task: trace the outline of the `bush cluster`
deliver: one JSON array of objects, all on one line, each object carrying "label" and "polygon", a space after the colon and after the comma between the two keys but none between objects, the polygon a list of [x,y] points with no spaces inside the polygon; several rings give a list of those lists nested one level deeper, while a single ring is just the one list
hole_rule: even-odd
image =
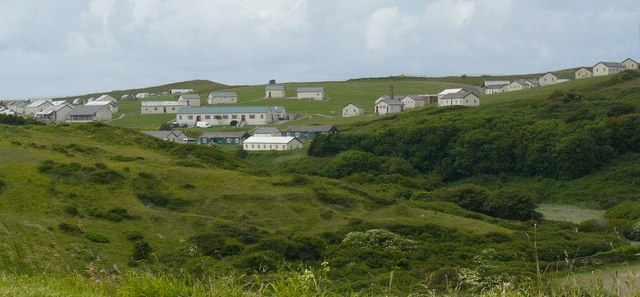
[{"label": "bush cluster", "polygon": [[46,160],[41,162],[38,168],[39,172],[42,173],[47,174],[57,179],[65,182],[74,183],[86,181],[97,184],[108,185],[116,184],[124,180],[124,177],[119,173],[106,167],[107,166],[101,163],[96,163],[93,167],[89,166],[82,166],[81,164],[74,162],[66,164],[57,162],[50,160]]}]

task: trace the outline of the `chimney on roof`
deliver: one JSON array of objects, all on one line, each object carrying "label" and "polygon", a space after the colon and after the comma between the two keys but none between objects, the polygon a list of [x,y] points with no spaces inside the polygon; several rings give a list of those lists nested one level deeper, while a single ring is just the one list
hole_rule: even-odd
[{"label": "chimney on roof", "polygon": [[394,88],[392,84],[390,87],[390,99],[393,99],[391,100],[395,99],[394,94]]},{"label": "chimney on roof", "polygon": [[271,79],[269,82],[269,84],[275,84],[276,82],[276,80],[275,79]]}]

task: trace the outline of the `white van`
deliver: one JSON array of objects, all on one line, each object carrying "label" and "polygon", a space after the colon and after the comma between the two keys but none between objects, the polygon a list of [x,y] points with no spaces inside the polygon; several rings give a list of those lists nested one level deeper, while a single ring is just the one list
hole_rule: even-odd
[{"label": "white van", "polygon": [[203,121],[199,121],[198,123],[197,121],[195,127],[202,128],[207,128],[211,127],[211,124],[207,123],[209,122]]}]

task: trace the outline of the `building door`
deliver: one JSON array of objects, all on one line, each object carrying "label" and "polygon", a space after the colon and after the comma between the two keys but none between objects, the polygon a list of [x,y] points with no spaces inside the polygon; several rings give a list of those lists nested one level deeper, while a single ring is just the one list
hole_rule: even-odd
[{"label": "building door", "polygon": [[163,108],[163,113],[167,113],[166,107]]},{"label": "building door", "polygon": [[271,92],[268,92],[268,98],[271,98],[272,96]]}]

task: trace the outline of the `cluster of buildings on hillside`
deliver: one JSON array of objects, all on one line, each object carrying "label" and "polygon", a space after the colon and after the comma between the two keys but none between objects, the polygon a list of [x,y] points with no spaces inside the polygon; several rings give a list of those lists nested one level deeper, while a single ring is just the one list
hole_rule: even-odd
[{"label": "cluster of buildings on hillside", "polygon": [[108,95],[103,95],[97,98],[90,98],[85,104],[76,99],[73,104],[65,100],[46,100],[24,101],[15,101],[8,104],[0,111],[0,113],[14,115],[32,117],[45,123],[51,124],[69,122],[82,122],[105,121],[111,120],[113,113],[118,112],[118,104],[116,99]]},{"label": "cluster of buildings on hillside", "polygon": [[281,132],[276,127],[259,127],[254,130],[252,135],[245,131],[233,132],[205,132],[197,139],[189,138],[183,131],[143,131],[145,134],[171,142],[186,143],[195,143],[205,145],[241,145],[245,150],[250,151],[279,150],[277,151],[288,150],[303,148],[303,141],[310,141],[321,135],[330,135],[338,133],[336,126],[296,126],[290,127]]},{"label": "cluster of buildings on hillside", "polygon": [[556,84],[568,81],[567,79],[559,79],[554,73],[548,72],[538,78],[527,78],[517,79],[512,81],[508,80],[490,81],[485,81],[482,87],[484,94],[492,94],[508,92],[517,91],[533,88],[542,87]]},{"label": "cluster of buildings on hillside", "polygon": [[619,73],[626,70],[639,70],[639,63],[630,58],[628,58],[621,62],[605,62],[603,61],[599,62],[592,67],[582,67],[575,71],[575,79],[580,79],[589,77],[602,76],[610,75]]},{"label": "cluster of buildings on hillside", "polygon": [[[454,89],[446,89],[437,94],[423,94],[401,95],[384,95],[375,100],[373,109],[375,115],[382,115],[401,112],[410,109],[423,107],[434,104],[440,107],[451,106],[480,106],[480,97],[474,93],[461,88]],[[350,103],[342,108],[342,117],[361,116],[365,111],[363,106],[355,103]]]}]

